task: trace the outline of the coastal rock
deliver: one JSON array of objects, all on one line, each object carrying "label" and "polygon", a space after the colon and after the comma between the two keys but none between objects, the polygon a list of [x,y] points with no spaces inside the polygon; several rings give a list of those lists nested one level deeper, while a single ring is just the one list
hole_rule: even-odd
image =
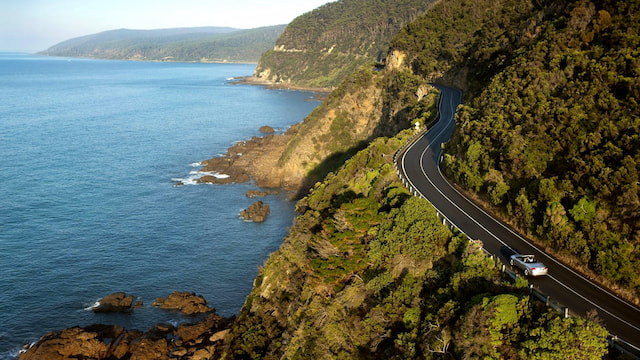
[{"label": "coastal rock", "polygon": [[50,360],[63,359],[134,359],[153,359],[163,358],[169,355],[167,339],[153,341],[153,346],[149,346],[150,339],[145,339],[143,333],[135,330],[127,331],[118,325],[92,325],[84,328],[76,327],[65,329],[59,332],[51,332],[44,336],[35,344],[20,355],[19,360],[35,360],[46,359]]},{"label": "coastal rock", "polygon": [[178,327],[175,332],[178,338],[175,345],[187,348],[188,352],[193,351],[201,344],[211,344],[223,340],[225,336],[213,336],[222,331],[228,330],[233,319],[223,318],[216,314],[210,314],[203,320],[194,324],[183,324]]},{"label": "coastal rock", "polygon": [[258,197],[262,197],[274,194],[278,194],[278,192],[274,190],[267,190],[263,191],[259,190],[247,190],[245,194],[247,196],[245,197],[253,198]]},{"label": "coastal rock", "polygon": [[58,332],[51,332],[42,337],[39,341],[28,348],[20,355],[19,360],[61,360],[74,359],[113,360],[136,359],[140,360],[153,359],[207,359],[220,357],[224,340],[235,318],[224,318],[211,313],[207,318],[194,324],[183,324],[176,328],[169,324],[158,324],[146,332],[135,330],[128,331],[124,328],[116,325],[92,325],[84,328],[78,327],[69,328]]},{"label": "coastal rock", "polygon": [[160,308],[168,310],[177,310],[187,315],[192,315],[210,312],[215,312],[215,309],[208,307],[206,299],[201,296],[191,292],[180,292],[176,291],[166,298],[157,298],[152,304],[152,306],[160,307]]},{"label": "coastal rock", "polygon": [[265,125],[260,127],[259,130],[262,133],[266,133],[271,134],[269,133],[274,133],[275,131],[272,127]]},{"label": "coastal rock", "polygon": [[[237,183],[241,183],[255,180],[258,187],[291,189],[290,184],[299,183],[283,175],[281,170],[275,166],[289,140],[291,140],[290,136],[270,134],[263,137],[254,137],[247,141],[239,142],[228,149],[225,155],[202,161],[202,172],[211,173],[218,173],[228,175],[223,181]],[[219,179],[202,177],[199,182],[223,183]],[[263,177],[262,173],[269,174]],[[256,176],[259,171],[261,176]]]},{"label": "coastal rock", "polygon": [[200,172],[217,174],[219,175],[213,175],[207,174],[201,177],[196,181],[199,183],[217,184],[244,183],[250,181],[250,177],[247,171],[242,167],[234,166],[237,160],[242,158],[241,154],[237,153],[231,155],[229,152],[226,156],[213,158],[202,162],[203,167]]},{"label": "coastal rock", "polygon": [[256,222],[264,222],[269,214],[270,212],[270,208],[268,204],[264,204],[262,201],[258,201],[248,207],[240,213],[241,217],[246,220]]},{"label": "coastal rock", "polygon": [[117,292],[112,294],[108,295],[99,301],[97,305],[91,308],[92,311],[96,313],[116,313],[131,312],[134,308],[142,306],[142,302],[137,302],[134,306],[133,301],[134,300],[132,295],[127,295],[123,292]]},{"label": "coastal rock", "polygon": [[224,340],[230,329],[232,323],[234,319],[223,318],[215,314],[210,314],[206,319],[195,324],[184,324],[179,326],[175,333],[178,339],[175,343],[176,347],[171,355],[191,360],[196,359],[209,359],[218,358],[223,348]]}]

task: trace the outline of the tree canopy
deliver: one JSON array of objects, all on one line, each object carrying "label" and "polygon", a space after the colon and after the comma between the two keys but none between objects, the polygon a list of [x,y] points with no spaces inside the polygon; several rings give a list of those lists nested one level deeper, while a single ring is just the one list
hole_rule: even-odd
[{"label": "tree canopy", "polygon": [[640,290],[640,277],[632,269],[640,267],[640,201],[638,184],[640,168],[640,64],[639,60],[640,1],[596,1],[584,0],[565,2],[539,1],[461,1],[440,2],[432,10],[403,29],[392,42],[391,49],[407,53],[408,64],[415,73],[436,81],[447,81],[447,77],[462,77],[466,88],[465,105],[459,109],[456,130],[445,158],[449,174],[461,185],[479,194],[521,230],[579,264],[633,291],[637,296]]}]

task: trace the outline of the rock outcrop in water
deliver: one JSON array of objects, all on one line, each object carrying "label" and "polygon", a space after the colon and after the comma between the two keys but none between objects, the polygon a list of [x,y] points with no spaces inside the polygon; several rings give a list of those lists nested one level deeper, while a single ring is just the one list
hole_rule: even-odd
[{"label": "rock outcrop in water", "polygon": [[96,306],[92,307],[91,310],[96,313],[127,313],[133,311],[134,308],[139,307],[143,305],[142,301],[133,304],[134,299],[132,295],[127,295],[123,292],[118,292],[108,295],[99,301]]},{"label": "rock outcrop in water", "polygon": [[168,298],[158,298],[153,302],[152,306],[160,307],[161,309],[170,310],[176,310],[188,315],[193,315],[211,312],[215,312],[215,309],[209,307],[205,298],[192,292],[182,292],[174,291]]},{"label": "rock outcrop in water", "polygon": [[[253,180],[256,186],[267,188],[282,188],[304,196],[316,182],[322,180],[327,173],[334,170],[372,138],[382,135],[393,135],[399,130],[398,123],[403,121],[389,120],[387,125],[380,125],[383,120],[381,90],[378,85],[381,80],[381,74],[364,71],[355,76],[338,92],[331,93],[322,104],[302,122],[292,126],[283,134],[271,134],[236,143],[224,155],[203,161],[201,172],[222,173],[230,176],[223,181],[239,183]],[[198,181],[218,183],[222,182],[212,177],[203,177]]]},{"label": "rock outcrop in water", "polygon": [[259,222],[264,222],[269,214],[270,213],[270,209],[269,205],[264,203],[261,201],[257,201],[251,205],[247,209],[242,211],[240,214],[242,218],[248,221]]},{"label": "rock outcrop in water", "polygon": [[251,198],[260,197],[264,197],[270,195],[274,195],[278,194],[278,190],[247,190],[245,194],[246,197]]},{"label": "rock outcrop in water", "polygon": [[266,125],[259,127],[259,131],[262,133],[271,134],[269,133],[273,133],[276,131],[270,126]]}]

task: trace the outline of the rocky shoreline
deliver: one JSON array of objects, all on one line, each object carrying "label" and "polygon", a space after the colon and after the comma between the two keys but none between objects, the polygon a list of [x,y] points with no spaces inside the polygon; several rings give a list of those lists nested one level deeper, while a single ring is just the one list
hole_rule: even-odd
[{"label": "rocky shoreline", "polygon": [[[281,159],[288,145],[297,134],[302,122],[293,125],[283,133],[274,133],[273,129],[266,125],[262,126],[260,130],[265,136],[255,136],[248,140],[238,142],[229,148],[225,154],[201,162],[202,167],[200,171],[207,174],[196,180],[200,183],[207,183],[218,184],[254,182],[256,186],[263,188],[280,188],[294,193],[294,197],[301,193],[306,193],[305,175],[307,170],[303,165],[296,162],[288,161],[284,163]],[[280,89],[306,91],[314,92],[313,100],[322,101],[326,100],[330,89],[294,87],[289,84],[267,82],[251,76],[234,78],[231,83],[266,86],[271,89]],[[217,176],[211,174],[224,174],[224,176]]]},{"label": "rocky shoreline", "polygon": [[[298,191],[301,185],[303,178],[299,171],[285,167],[278,166],[278,161],[287,144],[291,140],[293,133],[291,128],[283,134],[271,134],[260,137],[253,137],[246,141],[239,142],[230,147],[224,155],[215,157],[201,162],[202,167],[199,171],[206,174],[198,179],[198,183],[222,184],[235,183],[245,183],[253,180],[256,186],[263,188],[280,188],[291,191]],[[224,174],[223,178],[210,174]]]},{"label": "rocky shoreline", "polygon": [[[229,331],[236,317],[224,318],[215,314],[215,309],[209,307],[204,297],[188,292],[174,292],[166,298],[157,298],[152,305],[169,311],[177,311],[190,316],[205,314],[205,319],[191,323],[187,323],[176,326],[164,323],[158,323],[145,332],[137,330],[129,330],[117,325],[96,324],[84,327],[72,327],[60,331],[47,333],[37,342],[25,348],[18,358],[22,360],[61,359],[110,359],[114,360],[127,359],[208,359],[218,357],[221,353],[225,337]],[[104,297],[91,309],[95,312],[114,312],[131,313],[137,307],[142,306],[141,302],[132,305],[133,296],[118,292]]]},{"label": "rocky shoreline", "polygon": [[270,89],[294,90],[301,91],[308,91],[316,93],[315,98],[319,100],[324,100],[327,94],[331,92],[334,89],[324,88],[320,88],[297,86],[293,84],[289,83],[276,83],[269,81],[264,80],[253,76],[245,76],[241,77],[235,77],[231,83],[241,85],[253,85],[264,86]]}]

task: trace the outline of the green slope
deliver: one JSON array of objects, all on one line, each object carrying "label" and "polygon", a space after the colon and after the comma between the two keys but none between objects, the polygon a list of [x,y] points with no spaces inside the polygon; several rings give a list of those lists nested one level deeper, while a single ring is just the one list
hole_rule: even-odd
[{"label": "green slope", "polygon": [[412,131],[405,131],[395,138],[379,138],[316,186],[310,194],[296,205],[299,215],[280,249],[271,256],[254,282],[254,287],[228,337],[227,359],[472,359],[480,358],[591,359],[601,358],[607,351],[606,330],[591,320],[576,318],[563,319],[561,315],[530,296],[525,281],[513,283],[501,273],[498,266],[480,250],[479,246],[441,224],[434,208],[425,200],[412,196],[398,180],[392,162],[394,152],[412,135]]}]

